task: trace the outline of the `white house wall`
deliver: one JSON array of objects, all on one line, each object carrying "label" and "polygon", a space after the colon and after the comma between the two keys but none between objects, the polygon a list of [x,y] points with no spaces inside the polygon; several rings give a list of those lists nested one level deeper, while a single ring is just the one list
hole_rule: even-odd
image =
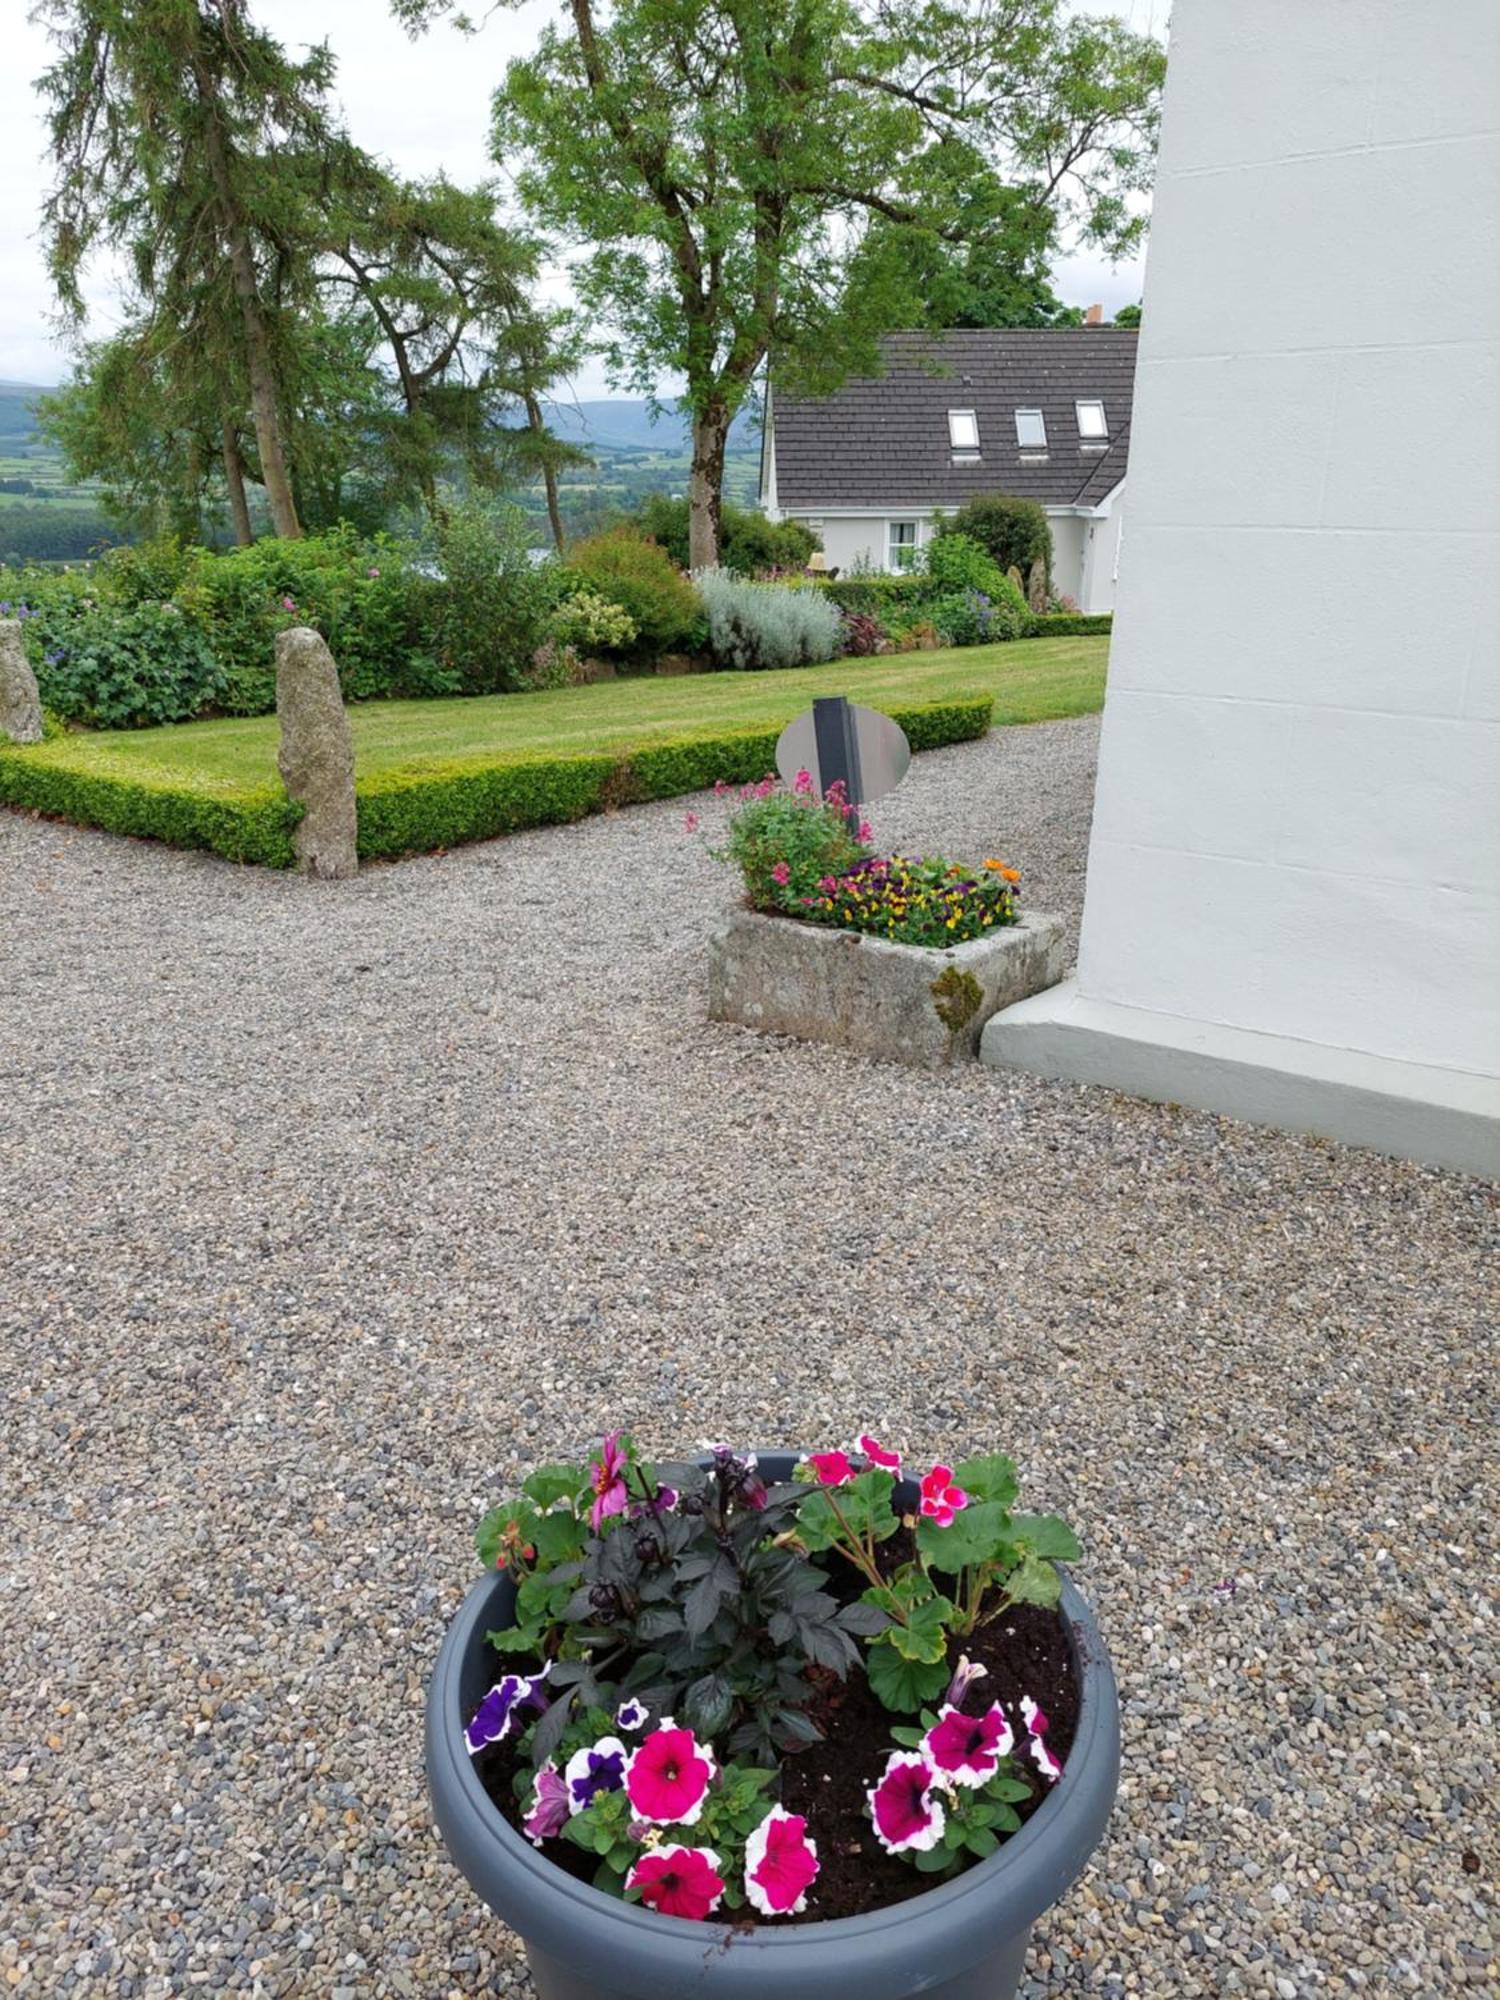
[{"label": "white house wall", "polygon": [[[1135,398],[1129,523],[1111,656],[1075,1006],[1131,1011],[1131,1020],[1189,1023],[1206,1051],[1218,1029],[1302,1049],[1308,1076],[1356,1052],[1374,1080],[1422,1070],[1409,1100],[1495,1102],[1500,1053],[1500,210],[1500,9],[1493,0],[1256,0],[1176,0]],[[1474,1145],[1432,1140],[1426,1158],[1478,1159]],[[1430,1144],[1413,1108],[1411,1149]]]},{"label": "white house wall", "polygon": [[[1061,514],[1048,516],[1052,535],[1054,589],[1076,600],[1084,611],[1109,612],[1114,604],[1114,557],[1122,504],[1118,500],[1112,513],[1097,519]],[[924,545],[931,539],[931,510],[883,517],[811,513],[797,510],[787,517],[805,520],[820,536],[828,563],[846,576],[861,568],[885,569],[888,565],[889,532],[892,520],[910,519],[918,522],[918,546]]]}]

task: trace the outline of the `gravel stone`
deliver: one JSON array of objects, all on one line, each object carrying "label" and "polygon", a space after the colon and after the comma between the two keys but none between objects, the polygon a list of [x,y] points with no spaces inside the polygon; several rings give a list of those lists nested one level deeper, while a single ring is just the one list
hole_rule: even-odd
[{"label": "gravel stone", "polygon": [[[1078,1577],[1108,1632],[1125,1700],[1125,1765],[1117,1817],[1087,1876],[1036,1928],[1025,1996],[1417,1995],[1496,1990],[1493,1678],[1493,1188],[1439,1171],[1015,1073],[914,1073],[705,1021],[705,937],[732,889],[663,804],[318,884],[0,814],[0,1331],[6,1426],[0,1592],[0,1992],[29,1996],[529,1995],[517,1941],[473,1900],[430,1828],[420,1767],[422,1694],[445,1625],[472,1576],[473,1519],[527,1467],[623,1421],[657,1451],[719,1433],[759,1442],[842,1441],[868,1421],[918,1454],[1005,1446],[1019,1459],[1029,1504],[1065,1510],[1085,1537]],[[1013,731],[923,758],[875,819],[882,841],[1018,863],[1028,901],[1078,918],[1097,726],[1088,720]]]}]

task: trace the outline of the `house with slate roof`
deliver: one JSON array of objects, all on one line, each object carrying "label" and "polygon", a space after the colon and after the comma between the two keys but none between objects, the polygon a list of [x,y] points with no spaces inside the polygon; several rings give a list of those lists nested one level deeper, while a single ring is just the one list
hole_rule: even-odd
[{"label": "house with slate roof", "polygon": [[950,513],[973,497],[998,491],[1040,501],[1053,532],[1053,588],[1089,613],[1112,610],[1121,536],[1138,334],[1135,330],[1092,325],[1066,329],[990,329],[895,333],[883,341],[884,373],[850,380],[832,396],[815,399],[769,394],[762,442],[761,503],[771,520],[800,519],[821,536],[827,564],[846,575],[855,569],[908,569],[934,530],[934,514]]}]

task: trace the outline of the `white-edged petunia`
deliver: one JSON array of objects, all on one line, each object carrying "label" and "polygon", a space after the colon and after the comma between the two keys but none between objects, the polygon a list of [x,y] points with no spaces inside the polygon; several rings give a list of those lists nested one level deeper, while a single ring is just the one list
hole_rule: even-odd
[{"label": "white-edged petunia", "polygon": [[471,1756],[490,1744],[504,1740],[524,1707],[546,1707],[546,1698],[540,1691],[550,1671],[550,1663],[533,1676],[506,1675],[485,1695],[465,1729],[465,1740]]},{"label": "white-edged petunia", "polygon": [[944,1807],[932,1794],[939,1774],[921,1751],[893,1751],[877,1784],[866,1792],[875,1835],[889,1854],[929,1851],[942,1839],[946,1823]]},{"label": "white-edged petunia", "polygon": [[629,1757],[625,1767],[625,1788],[631,1805],[638,1817],[656,1824],[694,1824],[700,1818],[710,1785],[719,1771],[710,1747],[698,1743],[690,1729],[677,1727],[669,1716],[643,1739]]},{"label": "white-edged petunia", "polygon": [[1023,1697],[1020,1704],[1024,1724],[1028,1733],[1030,1753],[1039,1770],[1049,1783],[1054,1783],[1061,1777],[1063,1768],[1045,1742],[1045,1734],[1049,1724],[1048,1717],[1030,1697]]},{"label": "white-edged petunia", "polygon": [[807,1837],[805,1818],[791,1814],[777,1804],[750,1834],[745,1845],[745,1895],[752,1906],[764,1916],[799,1914],[807,1908],[807,1892],[820,1871],[816,1843]]},{"label": "white-edged petunia", "polygon": [[617,1737],[605,1736],[592,1745],[581,1748],[568,1760],[564,1774],[568,1792],[570,1812],[575,1813],[584,1810],[599,1793],[618,1790],[622,1787],[628,1755],[625,1745]]},{"label": "white-edged petunia", "polygon": [[642,1728],[647,1720],[649,1712],[643,1704],[633,1697],[627,1697],[616,1709],[613,1720],[615,1728],[626,1734],[634,1734]]},{"label": "white-edged petunia", "polygon": [[938,1721],[927,1733],[921,1747],[926,1756],[949,1783],[973,1788],[986,1784],[997,1772],[1001,1759],[1011,1752],[1015,1734],[998,1701],[980,1716],[970,1716],[949,1705],[941,1709]]}]

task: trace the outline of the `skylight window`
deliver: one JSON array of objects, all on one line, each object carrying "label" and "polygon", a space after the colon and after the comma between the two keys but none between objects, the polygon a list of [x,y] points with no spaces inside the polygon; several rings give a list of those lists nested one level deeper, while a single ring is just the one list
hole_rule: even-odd
[{"label": "skylight window", "polygon": [[978,453],[980,446],[977,413],[971,409],[956,409],[948,411],[948,423],[951,447],[955,453]]},{"label": "skylight window", "polygon": [[1103,402],[1098,400],[1077,400],[1075,406],[1079,434],[1083,440],[1104,440],[1108,438],[1108,426]]},{"label": "skylight window", "polygon": [[1043,412],[1036,408],[1018,408],[1015,413],[1017,444],[1023,449],[1047,449],[1047,437]]}]

